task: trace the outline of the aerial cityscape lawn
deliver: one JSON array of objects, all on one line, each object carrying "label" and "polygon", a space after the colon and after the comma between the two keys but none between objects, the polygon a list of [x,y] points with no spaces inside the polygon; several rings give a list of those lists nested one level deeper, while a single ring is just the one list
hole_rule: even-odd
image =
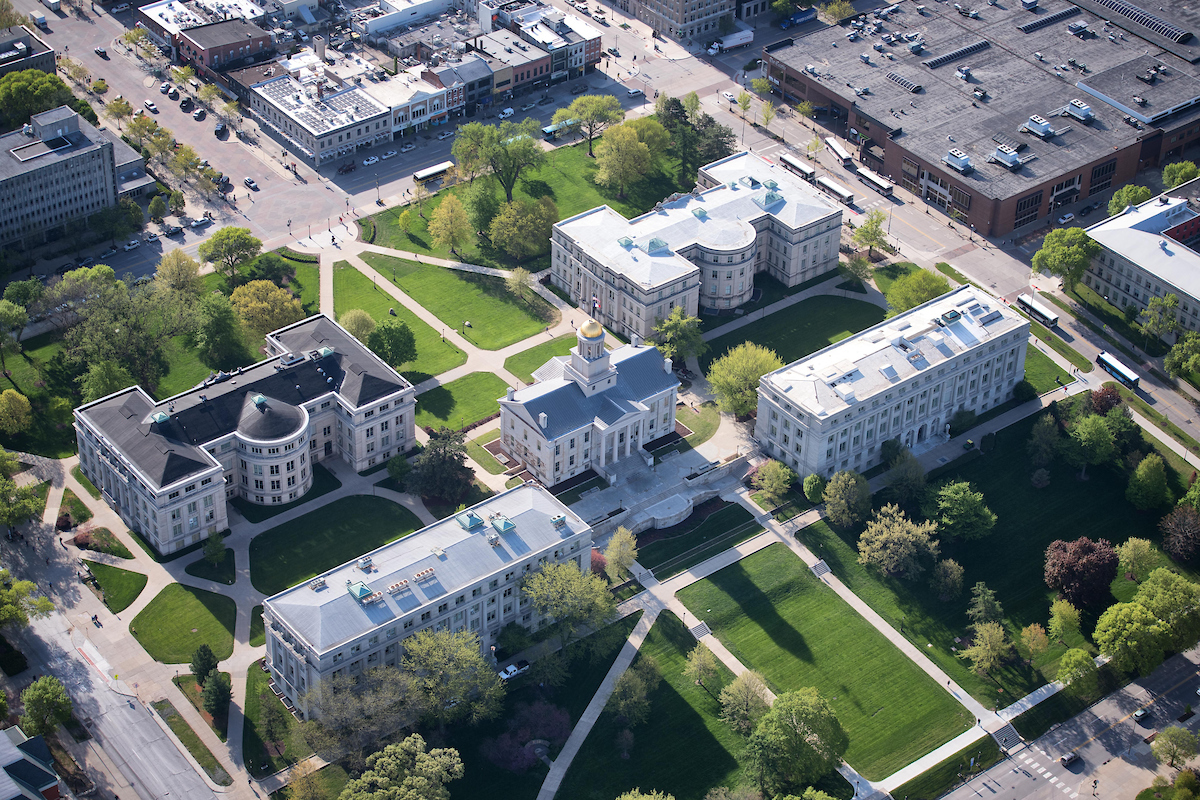
[{"label": "aerial cityscape lawn", "polygon": [[718,637],[743,664],[762,673],[776,694],[814,686],[831,704],[850,739],[845,761],[870,780],[880,780],[974,725],[976,720],[945,690],[810,572],[804,563],[782,544],[774,544],[680,591],[677,596],[697,618],[705,621]]},{"label": "aerial cityscape lawn", "polygon": [[207,644],[219,661],[230,657],[233,651],[233,638],[236,614],[236,603],[229,597],[174,583],[166,586],[129,624],[130,631],[154,659],[165,664],[182,664],[190,662],[195,651],[201,644]]},{"label": "aerial cityscape lawn", "polygon": [[147,584],[148,578],[145,574],[131,571],[89,560],[85,560],[88,567],[94,576],[104,595],[104,601],[111,612],[119,613],[129,607],[137,598]]},{"label": "aerial cityscape lawn", "polygon": [[505,359],[504,368],[526,384],[533,383],[532,373],[556,356],[567,356],[574,347],[578,337],[574,334],[566,334],[548,341],[542,342]]},{"label": "aerial cityscape lawn", "polygon": [[220,561],[215,564],[210,563],[206,558],[202,557],[188,564],[185,568],[186,574],[225,585],[231,585],[235,583],[237,574],[236,567],[236,558],[234,550],[230,548],[225,548]]},{"label": "aerial cityscape lawn", "polygon": [[1072,381],[1072,377],[1048,356],[1043,353],[1030,341],[1026,346],[1025,379],[1041,394],[1054,390]]},{"label": "aerial cityscape lawn", "polygon": [[497,429],[483,434],[473,439],[466,439],[467,455],[490,474],[502,474],[506,469],[483,445],[500,438],[501,432]]},{"label": "aerial cityscape lawn", "polygon": [[354,496],[342,498],[256,536],[250,544],[251,581],[255,589],[267,595],[274,594],[413,532],[421,527],[419,519],[407,509],[389,500],[368,496]]},{"label": "aerial cityscape lawn", "polygon": [[415,423],[417,427],[438,429],[443,426],[458,430],[473,424],[499,412],[498,398],[504,397],[508,384],[504,379],[490,372],[473,372],[446,384],[429,389],[419,396],[416,408]]},{"label": "aerial cityscape lawn", "polygon": [[268,682],[270,676],[260,668],[257,660],[248,668],[246,676],[246,690],[243,711],[242,755],[248,770],[254,777],[259,778],[277,771],[313,753],[301,734],[299,721],[290,713],[285,713],[286,735],[281,739],[271,743],[270,750],[264,742],[261,727],[261,716],[264,703],[282,703],[271,691]]},{"label": "aerial cityscape lawn", "polygon": [[367,312],[378,323],[391,316],[390,311],[394,309],[397,319],[407,324],[413,334],[418,356],[414,361],[399,365],[398,370],[415,384],[465,363],[468,356],[452,343],[445,340],[440,333],[397,300],[374,286],[368,277],[344,260],[334,264],[334,297],[335,313],[339,316],[352,309],[360,309]]}]

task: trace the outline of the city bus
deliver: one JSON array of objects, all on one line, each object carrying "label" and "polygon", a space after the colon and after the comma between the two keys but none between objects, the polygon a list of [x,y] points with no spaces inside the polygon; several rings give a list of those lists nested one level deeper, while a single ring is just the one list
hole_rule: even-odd
[{"label": "city bus", "polygon": [[1105,351],[1101,351],[1096,358],[1097,364],[1122,384],[1131,389],[1136,390],[1139,384],[1139,378],[1137,374]]},{"label": "city bus", "polygon": [[570,131],[580,121],[576,119],[572,119],[543,127],[541,130],[543,136],[546,141],[555,141],[563,134]]},{"label": "city bus", "polygon": [[780,156],[780,160],[784,168],[797,174],[806,180],[811,181],[815,179],[816,173],[815,169],[798,158],[786,153]]},{"label": "city bus", "polygon": [[833,137],[829,137],[824,140],[827,150],[842,162],[843,166],[848,167],[853,167],[852,154],[842,146]]},{"label": "city bus", "polygon": [[1029,295],[1025,294],[1020,294],[1017,298],[1017,303],[1019,307],[1028,313],[1032,317],[1050,328],[1057,327],[1059,320],[1058,315]]},{"label": "city bus", "polygon": [[889,197],[893,196],[893,184],[875,172],[865,167],[859,167],[857,171],[859,180],[884,196]]},{"label": "city bus", "polygon": [[844,187],[827,177],[823,176],[816,179],[815,184],[823,190],[833,196],[846,205],[852,205],[854,201],[854,197],[853,193]]},{"label": "city bus", "polygon": [[418,171],[414,173],[413,178],[415,183],[420,184],[437,179],[443,176],[452,169],[455,165],[453,161],[445,161],[440,163]]}]

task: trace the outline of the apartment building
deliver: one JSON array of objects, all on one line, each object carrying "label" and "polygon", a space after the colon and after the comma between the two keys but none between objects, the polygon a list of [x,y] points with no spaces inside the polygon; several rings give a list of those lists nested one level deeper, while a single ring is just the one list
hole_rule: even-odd
[{"label": "apartment building", "polygon": [[765,454],[787,464],[801,475],[818,474],[827,477],[845,469],[863,471],[881,462],[882,443],[894,439],[911,449],[944,434],[953,415],[962,409],[981,413],[1010,400],[1013,386],[1024,378],[1024,365],[1030,322],[1003,302],[974,286],[964,286],[761,377],[755,436]]},{"label": "apartment building", "polygon": [[526,483],[326,572],[309,581],[264,600],[263,617],[267,638],[267,664],[276,690],[306,719],[312,709],[305,699],[324,679],[341,674],[353,675],[378,667],[396,667],[403,655],[405,639],[422,630],[445,630],[477,634],[481,651],[487,654],[503,626],[514,622],[534,632],[553,621],[539,616],[521,595],[521,580],[547,564],[572,564],[580,570],[590,569],[591,527],[537,483]]},{"label": "apartment building", "polygon": [[29,27],[21,25],[6,29],[0,34],[0,76],[13,72],[34,69],[51,74],[56,72],[55,52],[34,32]]}]

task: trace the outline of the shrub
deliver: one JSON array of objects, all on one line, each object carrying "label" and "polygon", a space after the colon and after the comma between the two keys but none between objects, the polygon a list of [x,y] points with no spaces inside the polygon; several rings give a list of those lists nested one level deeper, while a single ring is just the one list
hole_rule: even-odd
[{"label": "shrub", "polygon": [[951,436],[956,436],[964,432],[974,426],[977,416],[976,412],[968,409],[962,409],[954,414],[950,421],[951,431]]},{"label": "shrub", "polygon": [[1042,467],[1034,472],[1031,479],[1031,483],[1035,488],[1042,489],[1049,485],[1050,481],[1050,474],[1048,470]]},{"label": "shrub", "polygon": [[71,518],[68,513],[61,513],[56,520],[56,530],[66,531],[69,530],[73,527]]},{"label": "shrub", "polygon": [[591,554],[591,570],[593,574],[604,575],[607,565],[607,561],[602,552],[597,549],[592,549]]},{"label": "shrub", "polygon": [[1014,400],[1019,403],[1023,403],[1035,399],[1038,395],[1037,391],[1029,381],[1023,379],[1014,385],[1012,392]]},{"label": "shrub", "polygon": [[97,94],[105,94],[108,90],[108,85],[104,79],[99,79],[92,83],[91,91]]}]

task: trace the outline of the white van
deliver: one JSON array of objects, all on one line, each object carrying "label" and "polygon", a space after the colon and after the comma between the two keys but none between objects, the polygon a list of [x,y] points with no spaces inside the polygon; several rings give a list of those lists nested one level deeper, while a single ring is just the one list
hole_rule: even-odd
[{"label": "white van", "polygon": [[630,88],[627,93],[629,97],[638,97],[644,95],[644,91],[639,88]]},{"label": "white van", "polygon": [[499,113],[498,118],[501,119],[507,119],[515,115],[515,111],[513,108],[509,107],[504,109]]}]

